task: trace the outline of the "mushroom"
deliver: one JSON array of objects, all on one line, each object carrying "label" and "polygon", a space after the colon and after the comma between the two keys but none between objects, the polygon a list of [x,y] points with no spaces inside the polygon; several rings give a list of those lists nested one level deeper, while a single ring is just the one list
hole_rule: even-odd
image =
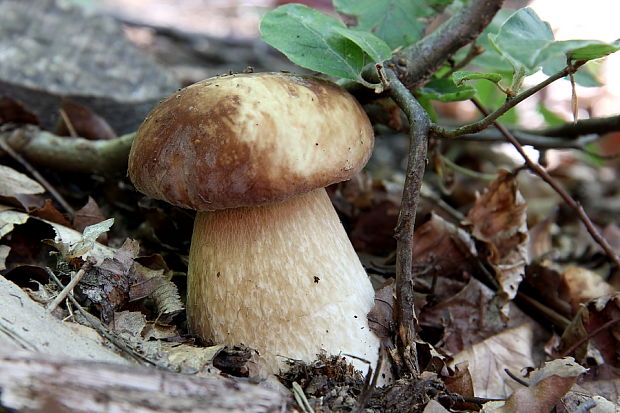
[{"label": "mushroom", "polygon": [[311,362],[320,352],[356,356],[348,359],[356,368],[366,371],[368,366],[354,357],[375,363],[378,357],[379,340],[369,328],[367,314],[374,304],[374,291],[324,188],[330,184],[349,179],[364,166],[371,153],[374,142],[372,127],[360,104],[340,87],[319,78],[282,73],[233,74],[207,79],[181,90],[167,98],[153,109],[137,132],[129,157],[129,176],[138,190],[155,198],[198,211],[195,221],[189,260],[187,309],[190,330],[204,339],[229,345],[243,344],[257,349],[274,371],[284,367],[288,358]]}]

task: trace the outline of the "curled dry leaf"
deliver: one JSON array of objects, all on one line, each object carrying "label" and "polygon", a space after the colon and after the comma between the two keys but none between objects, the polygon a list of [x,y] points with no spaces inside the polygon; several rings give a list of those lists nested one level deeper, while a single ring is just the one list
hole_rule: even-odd
[{"label": "curled dry leaf", "polygon": [[414,266],[424,268],[424,276],[440,276],[448,277],[454,274],[460,275],[464,272],[471,272],[475,267],[472,258],[477,256],[476,248],[470,235],[466,232],[436,214],[432,214],[431,219],[424,224],[415,231],[415,240],[413,254]]},{"label": "curled dry leaf", "polygon": [[475,204],[469,212],[467,218],[472,227],[472,233],[475,238],[485,243],[487,250],[487,259],[490,265],[494,268],[501,293],[506,301],[514,298],[525,273],[525,266],[529,263],[528,248],[528,234],[526,214],[526,203],[518,189],[515,176],[506,171],[500,170],[498,179],[493,181],[484,193],[477,197]]},{"label": "curled dry leaf", "polygon": [[79,291],[83,294],[98,308],[101,313],[102,318],[106,323],[110,322],[115,311],[123,307],[129,300],[129,287],[136,282],[135,267],[133,259],[137,254],[139,250],[138,241],[126,240],[122,247],[116,252],[113,258],[107,258],[100,264],[93,266],[87,273],[79,284]]},{"label": "curled dry leaf", "polygon": [[575,383],[580,375],[586,372],[586,369],[579,365],[571,358],[549,361],[542,368],[534,370],[530,375],[529,379],[524,380],[529,384],[529,387],[520,387],[511,395],[503,406],[493,410],[485,409],[484,412],[505,413],[519,413],[523,412],[534,413],[547,413],[553,409],[561,400],[564,395],[568,392]]}]

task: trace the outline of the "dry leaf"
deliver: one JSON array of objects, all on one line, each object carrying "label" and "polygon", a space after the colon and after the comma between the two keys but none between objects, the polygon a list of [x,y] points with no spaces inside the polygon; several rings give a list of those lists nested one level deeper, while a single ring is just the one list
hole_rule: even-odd
[{"label": "dry leaf", "polygon": [[468,213],[467,220],[472,226],[472,235],[479,240],[485,242],[487,249],[487,259],[490,265],[494,268],[503,298],[507,301],[514,298],[525,273],[525,266],[529,263],[528,248],[528,234],[526,214],[526,203],[518,189],[515,177],[506,171],[500,170],[498,179],[493,182],[482,195],[477,197],[475,204]]},{"label": "dry leaf", "polygon": [[0,165],[0,196],[11,197],[21,194],[40,194],[45,192],[45,189],[37,182],[33,180],[26,175],[19,172],[7,166]]},{"label": "dry leaf", "polygon": [[20,212],[9,210],[2,210],[0,213],[0,239],[12,231],[16,225],[20,225],[25,223],[29,217],[27,214]]},{"label": "dry leaf", "polygon": [[472,258],[477,256],[476,248],[472,239],[468,233],[445,220],[436,214],[432,214],[431,219],[424,224],[415,231],[415,240],[413,254],[413,261],[416,268],[423,268],[425,277],[439,275],[447,277],[453,274],[460,275],[464,272],[471,272],[475,267]]},{"label": "dry leaf", "polygon": [[31,112],[20,102],[10,97],[4,96],[0,98],[0,124],[11,123],[17,123],[38,124],[38,118]]},{"label": "dry leaf", "polygon": [[[89,196],[86,204],[80,209],[76,211],[72,226],[78,231],[82,232],[87,227],[96,224],[105,220],[106,218],[93,198]],[[101,243],[107,244],[107,236],[104,232],[96,240]]]},{"label": "dry leaf", "polygon": [[35,208],[29,212],[31,216],[37,217],[47,221],[53,222],[64,226],[71,227],[70,219],[68,215],[62,213],[55,207],[50,199],[45,199],[44,205],[39,208]]},{"label": "dry leaf", "polygon": [[434,400],[430,400],[428,404],[426,406],[423,411],[423,413],[449,413],[449,411],[443,407],[440,403]]},{"label": "dry leaf", "polygon": [[0,245],[0,271],[5,270],[6,268],[6,260],[10,251],[10,247],[5,245]]},{"label": "dry leaf", "polygon": [[[101,117],[97,115],[90,109],[75,102],[64,99],[61,104],[61,108],[69,119],[72,128],[79,137],[91,140],[108,140],[116,138],[116,134],[108,123]],[[56,131],[58,135],[67,135],[70,130],[67,125],[63,122],[60,127]]]},{"label": "dry leaf", "polygon": [[577,311],[582,303],[585,303],[599,297],[611,295],[615,292],[614,288],[604,281],[600,275],[582,267],[568,267],[562,275],[564,289],[568,295],[568,299],[573,307],[573,310]]},{"label": "dry leaf", "polygon": [[473,381],[475,395],[479,397],[496,398],[505,398],[515,389],[521,386],[506,375],[505,369],[509,369],[512,373],[517,373],[524,368],[535,366],[535,362],[532,358],[533,348],[533,328],[531,324],[526,323],[517,327],[506,330],[481,342],[454,356],[453,365],[467,361],[469,365],[469,371]]},{"label": "dry leaf", "polygon": [[494,410],[484,410],[485,412],[504,413],[520,413],[524,412],[533,413],[547,413],[553,409],[560,401],[563,396],[568,392],[575,383],[580,375],[586,372],[586,369],[574,362],[573,358],[568,358],[550,361],[546,363],[542,368],[534,370],[530,375],[529,379],[525,380],[529,385],[529,387],[521,387],[513,393],[502,407]]},{"label": "dry leaf", "polygon": [[574,355],[579,362],[589,359],[590,363],[595,362],[600,365],[607,364],[613,367],[620,367],[620,293],[610,296],[600,297],[581,307],[570,324],[565,330],[562,336],[562,343],[559,349],[560,353],[566,355]]}]

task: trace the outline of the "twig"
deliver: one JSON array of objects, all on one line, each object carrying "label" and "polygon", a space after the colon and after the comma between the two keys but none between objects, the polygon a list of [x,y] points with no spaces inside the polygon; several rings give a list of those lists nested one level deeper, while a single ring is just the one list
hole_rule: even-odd
[{"label": "twig", "polygon": [[417,337],[417,321],[414,309],[414,284],[412,271],[413,257],[413,239],[415,219],[422,183],[425,168],[430,120],[426,112],[409,91],[400,81],[392,69],[388,68],[385,73],[390,84],[390,94],[392,98],[406,114],[410,125],[410,145],[406,175],[398,222],[395,232],[397,243],[396,276],[396,310],[398,330],[398,341],[399,349],[410,373],[416,377],[420,375],[415,344]]},{"label": "twig", "polygon": [[87,260],[82,266],[78,272],[65,287],[47,307],[47,312],[49,313],[53,312],[56,308],[67,296],[75,287],[81,280],[86,273],[94,264],[91,260]]},{"label": "twig", "polygon": [[292,387],[292,392],[295,399],[301,409],[305,413],[314,413],[314,412],[309,402],[306,397],[304,392],[300,385],[296,382],[293,382]]},{"label": "twig", "polygon": [[356,408],[354,409],[353,413],[361,413],[364,409],[377,384],[378,378],[381,373],[382,366],[384,355],[384,346],[382,342],[379,349],[379,356],[376,368],[373,373],[373,369],[370,367],[367,374],[363,388],[358,399]]},{"label": "twig", "polygon": [[[99,320],[83,309],[77,301],[72,295],[68,295],[69,300],[73,303],[80,313],[91,325],[99,334],[119,349],[122,353],[127,355],[137,362],[158,367],[164,369],[166,369],[131,348],[112,334],[108,330]],[[55,284],[60,288],[64,290],[64,287],[60,281],[49,267],[45,267],[45,271]]]},{"label": "twig", "polygon": [[63,108],[60,108],[59,111],[64,123],[67,128],[69,132],[70,136],[74,138],[78,136],[77,132],[73,125],[73,124],[70,119],[66,112]]},{"label": "twig", "polygon": [[610,116],[611,117],[599,118],[583,119],[576,122],[572,122],[553,127],[551,127],[531,132],[537,135],[548,136],[553,136],[572,137],[590,134],[602,134],[615,131],[620,131],[620,115]]},{"label": "twig", "polygon": [[620,323],[620,318],[614,319],[607,322],[584,337],[583,337],[572,345],[562,353],[561,357],[566,357],[574,352],[578,348],[592,338],[607,329],[616,324]]},{"label": "twig", "polygon": [[484,52],[484,47],[480,46],[475,43],[472,43],[469,48],[467,54],[463,59],[463,60],[458,63],[442,76],[442,78],[448,78],[455,72],[463,68],[468,65],[471,61]]},{"label": "twig", "polygon": [[523,301],[534,308],[539,311],[548,319],[559,328],[563,329],[567,328],[571,321],[565,317],[537,300],[521,292],[517,292],[517,298]]},{"label": "twig", "polygon": [[[494,125],[517,150],[524,160],[528,168],[533,172],[539,176],[558,193],[565,203],[574,210],[594,240],[600,245],[617,269],[620,269],[620,258],[609,244],[606,239],[602,237],[581,205],[570,196],[548,173],[540,164],[531,160],[520,143],[503,125],[498,122],[493,121]],[[489,112],[482,105],[479,101],[475,99],[470,99],[478,109],[488,118]]]},{"label": "twig", "polygon": [[507,375],[515,381],[525,387],[530,387],[529,383],[520,378],[513,373],[507,368],[504,369],[504,370]]},{"label": "twig", "polygon": [[[36,169],[10,146],[7,143],[4,139],[0,137],[0,149],[4,150],[8,154],[25,168],[26,168],[33,177],[47,190],[73,219],[75,216],[75,211],[64,199],[60,194]],[[18,133],[16,130],[14,134]]]},{"label": "twig", "polygon": [[[531,131],[509,130],[519,141],[523,145],[530,145],[540,150],[547,149],[575,149],[587,153],[586,146],[601,139],[599,135],[590,134],[576,138],[564,138],[559,135],[554,137],[543,135],[538,135]],[[474,134],[462,135],[455,139],[461,140],[485,142],[504,142],[505,138],[500,132],[494,129],[487,129]],[[594,156],[610,156],[608,155],[603,155],[591,154]]]},{"label": "twig", "polygon": [[432,128],[433,133],[439,137],[444,138],[454,138],[462,135],[476,133],[491,126],[497,119],[519,103],[535,94],[553,82],[566,76],[570,73],[573,73],[586,62],[576,62],[575,64],[566,67],[562,70],[546,79],[540,83],[528,89],[511,99],[507,99],[505,103],[492,113],[484,112],[485,116],[482,120],[463,126],[453,130],[449,130],[435,125]]}]

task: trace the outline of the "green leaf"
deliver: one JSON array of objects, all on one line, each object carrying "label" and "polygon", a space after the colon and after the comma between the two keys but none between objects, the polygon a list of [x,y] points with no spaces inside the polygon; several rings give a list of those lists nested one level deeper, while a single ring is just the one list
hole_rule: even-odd
[{"label": "green leaf", "polygon": [[474,88],[467,86],[461,87],[457,87],[451,79],[434,79],[429,82],[419,90],[420,93],[429,99],[437,100],[443,102],[458,101],[470,99],[474,96],[476,92]]},{"label": "green leaf", "polygon": [[334,30],[338,33],[350,40],[360,47],[375,63],[380,63],[390,58],[392,54],[390,47],[382,40],[370,32],[366,32],[340,27],[335,27]]},{"label": "green leaf", "polygon": [[589,40],[590,44],[571,50],[567,55],[573,60],[578,61],[598,59],[606,56],[620,50],[620,41],[617,41],[612,44],[602,42],[598,41],[590,41]]},{"label": "green leaf", "polygon": [[512,63],[513,67],[523,66],[530,71],[537,70],[537,61],[539,53],[551,43],[554,39],[553,33],[548,23],[542,21],[531,8],[525,8],[517,11],[510,16],[500,28],[496,35],[489,34],[488,37],[492,45],[505,57]]},{"label": "green leaf", "polygon": [[502,80],[502,75],[495,73],[486,73],[463,71],[457,71],[452,74],[452,79],[457,86],[462,86],[465,81],[470,80],[474,80],[485,79],[497,84]]},{"label": "green leaf", "polygon": [[436,13],[429,4],[436,5],[437,1],[421,0],[414,1],[410,0],[333,0],[334,8],[341,13],[353,16],[357,19],[356,29],[371,32],[383,40],[393,49],[412,44],[422,37],[426,24],[423,18]]},{"label": "green leaf", "polygon": [[288,4],[275,9],[264,16],[260,25],[261,36],[264,41],[282,52],[294,63],[306,68],[330,75],[353,80],[359,80],[364,66],[372,60],[367,55],[355,42],[337,32],[338,28],[345,29],[344,24],[336,19],[299,4]]}]

